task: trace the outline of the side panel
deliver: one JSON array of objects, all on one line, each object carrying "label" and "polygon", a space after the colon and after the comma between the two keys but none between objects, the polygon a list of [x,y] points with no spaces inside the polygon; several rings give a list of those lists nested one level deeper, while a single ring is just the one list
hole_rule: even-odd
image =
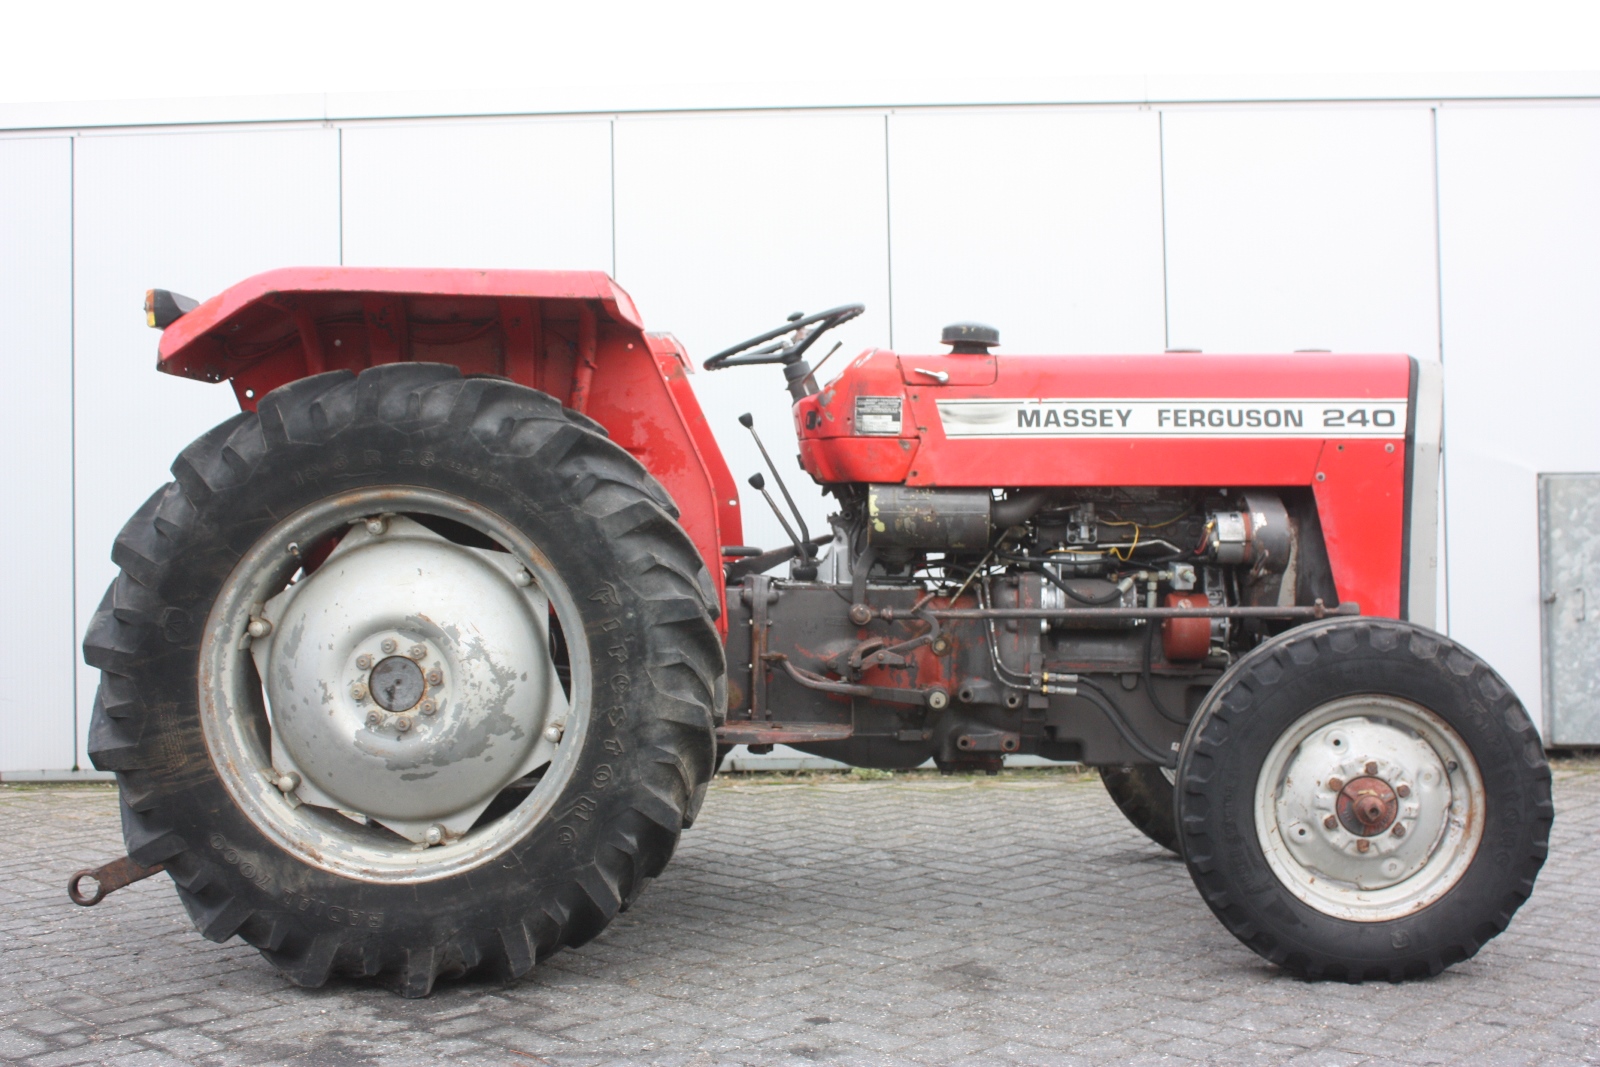
[{"label": "side panel", "polygon": [[1536,723],[1548,724],[1540,709],[1541,673],[1537,480],[1540,473],[1600,471],[1600,433],[1595,426],[1595,399],[1600,393],[1595,314],[1600,274],[1600,106],[1591,103],[1543,108],[1446,106],[1439,114],[1440,211],[1446,399],[1446,449],[1451,635],[1488,658],[1525,702]]},{"label": "side panel", "polygon": [[602,121],[547,120],[356,125],[342,129],[343,263],[379,266],[612,270],[610,122]]},{"label": "side panel", "polygon": [[7,684],[0,688],[0,772],[67,769],[75,763],[73,728],[73,679],[77,656],[72,593],[72,388],[71,141],[67,138],[0,140],[0,287],[12,311],[1,344],[7,381],[0,393],[0,427],[4,428],[9,454],[4,476],[9,508],[0,529],[0,558],[6,562],[0,582],[0,646],[10,667]]},{"label": "side panel", "polygon": [[[238,411],[229,390],[154,372],[158,334],[146,327],[140,308],[144,291],[155,284],[198,297],[219,291],[237,279],[285,263],[338,261],[338,135],[332,130],[255,130],[246,132],[80,136],[76,144],[76,251],[77,617],[86,624],[116,570],[108,557],[113,541],[128,516],[167,479],[171,459],[195,437]],[[79,733],[86,731],[99,672],[79,666]]]}]

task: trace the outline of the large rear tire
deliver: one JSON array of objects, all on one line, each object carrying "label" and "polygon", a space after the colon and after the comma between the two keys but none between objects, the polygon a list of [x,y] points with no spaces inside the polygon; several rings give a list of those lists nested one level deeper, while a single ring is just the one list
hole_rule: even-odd
[{"label": "large rear tire", "polygon": [[1354,981],[1429,976],[1471,956],[1505,928],[1530,893],[1547,851],[1553,811],[1550,774],[1538,734],[1515,695],[1495,672],[1462,646],[1417,625],[1385,619],[1355,618],[1308,624],[1264,642],[1237,661],[1210,692],[1185,736],[1177,773],[1178,815],[1186,864],[1205,901],[1226,927],[1258,954],[1296,976]]},{"label": "large rear tire", "polygon": [[173,463],[174,482],[155,493],[122,530],[112,555],[121,569],[89,627],[84,656],[102,671],[88,746],[96,766],[118,772],[126,846],[140,864],[165,863],[198,930],[216,942],[239,934],[298,985],[317,986],[331,975],[374,976],[408,996],[427,995],[437,977],[480,971],[515,979],[552,951],[591,939],[661,871],[702,800],[713,762],[713,722],[725,705],[725,670],[710,579],[663,489],[595,424],[534,390],[437,365],[398,364],[295,381],[199,439]]}]

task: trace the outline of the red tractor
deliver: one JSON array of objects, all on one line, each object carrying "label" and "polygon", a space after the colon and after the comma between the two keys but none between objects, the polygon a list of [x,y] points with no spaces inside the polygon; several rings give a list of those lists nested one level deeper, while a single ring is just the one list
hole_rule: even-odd
[{"label": "red tractor", "polygon": [[97,895],[161,867],[205,937],[244,937],[295,983],[316,986],[334,974],[376,977],[412,997],[467,971],[517,978],[550,952],[591,939],[663,869],[728,747],[784,744],[860,767],[994,771],[1013,752],[1095,765],[1121,811],[1157,844],[1181,854],[1206,902],[1234,935],[1291,974],[1352,980],[1430,975],[1475,953],[1526,900],[1546,853],[1553,803],[1541,741],[1515,694],[1483,660],[1431,629],[1441,388],[1438,366],[1390,355],[996,355],[996,331],[971,323],[946,329],[942,355],[866,350],[823,385],[804,357],[859,305],[802,317],[707,360],[707,371],[777,363],[791,392],[801,465],[838,505],[821,537],[752,477],[790,533],[786,545],[744,546],[735,485],[687,381],[692,365],[673,337],[646,332],[629,297],[602,273],[324,268],[271,271],[199,304],[160,290],[147,298],[162,372],[232,385],[243,411],[192,443],[115,542],[116,578],[87,632],[85,658],[103,672],[88,744],[96,766],[118,772],[128,858],[99,871]]}]

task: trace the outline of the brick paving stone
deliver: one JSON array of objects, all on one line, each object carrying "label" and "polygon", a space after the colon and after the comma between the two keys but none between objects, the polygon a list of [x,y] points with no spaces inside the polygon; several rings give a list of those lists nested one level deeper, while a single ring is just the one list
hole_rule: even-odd
[{"label": "brick paving stone", "polygon": [[520,983],[442,982],[433,998],[413,1003],[358,982],[300,991],[283,980],[247,945],[211,945],[194,932],[164,877],[132,885],[92,912],[64,901],[65,875],[121,853],[115,793],[105,788],[0,787],[0,823],[9,831],[0,858],[0,1061],[66,1067],[79,1063],[408,1067],[412,1064],[815,1065],[1199,1064],[1365,1067],[1388,1064],[1600,1064],[1600,786],[1600,764],[1558,764],[1556,825],[1549,864],[1512,927],[1474,959],[1430,981],[1360,987],[1290,980],[1237,944],[1202,905],[1183,867],[1127,826],[1092,776],[1008,774],[995,779],[719,779],[669,868],[629,912],[591,944],[553,957]]}]

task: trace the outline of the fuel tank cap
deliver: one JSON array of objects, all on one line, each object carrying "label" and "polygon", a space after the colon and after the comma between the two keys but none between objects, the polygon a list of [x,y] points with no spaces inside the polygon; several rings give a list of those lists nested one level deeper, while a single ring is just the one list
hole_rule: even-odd
[{"label": "fuel tank cap", "polygon": [[960,322],[945,326],[942,331],[941,343],[952,345],[952,354],[987,354],[990,347],[1000,343],[998,330],[991,326],[974,322]]}]

